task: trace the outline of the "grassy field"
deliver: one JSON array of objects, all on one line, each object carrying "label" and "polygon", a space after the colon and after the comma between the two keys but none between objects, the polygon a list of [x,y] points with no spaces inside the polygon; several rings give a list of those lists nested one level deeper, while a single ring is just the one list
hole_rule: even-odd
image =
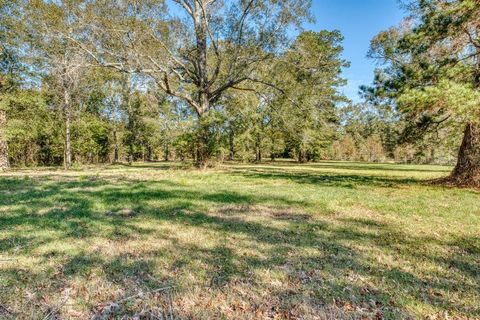
[{"label": "grassy field", "polygon": [[380,318],[480,319],[480,193],[474,190],[446,188],[424,184],[424,180],[447,175],[451,168],[434,166],[325,162],[301,165],[287,162],[253,165],[231,164],[204,171],[186,168],[179,164],[152,163],[82,168],[68,172],[54,169],[19,170],[0,174],[0,318],[79,319],[119,317],[123,314],[136,316],[172,312],[179,319],[297,319]]}]

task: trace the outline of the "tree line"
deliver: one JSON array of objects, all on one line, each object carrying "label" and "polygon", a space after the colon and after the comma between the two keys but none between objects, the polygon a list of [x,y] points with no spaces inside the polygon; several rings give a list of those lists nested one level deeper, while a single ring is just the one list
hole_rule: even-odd
[{"label": "tree line", "polygon": [[233,1],[203,0],[122,0],[118,1],[96,0],[0,0],[0,166],[63,165],[67,170],[74,163],[106,163],[144,160],[193,160],[198,167],[204,167],[216,160],[260,161],[264,159],[293,158],[301,162],[329,159],[347,160],[452,163],[458,160],[452,182],[478,183],[478,96],[479,75],[478,0],[421,0],[408,4],[409,15],[402,25],[380,33],[372,41],[369,55],[381,63],[372,86],[361,88],[366,102],[353,104],[340,92],[343,85],[342,70],[349,65],[342,57],[342,34],[338,31],[301,31],[303,22],[311,20],[310,1],[237,0]]}]

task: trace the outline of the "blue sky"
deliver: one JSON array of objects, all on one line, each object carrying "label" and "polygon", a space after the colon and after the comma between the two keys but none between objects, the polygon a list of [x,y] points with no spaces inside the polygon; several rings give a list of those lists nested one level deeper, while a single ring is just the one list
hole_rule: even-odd
[{"label": "blue sky", "polygon": [[358,87],[363,84],[370,84],[373,79],[373,71],[375,67],[375,62],[366,57],[370,41],[378,32],[386,29],[399,23],[404,15],[404,11],[399,6],[398,0],[312,0],[313,5],[312,12],[316,20],[315,24],[306,24],[304,29],[316,31],[323,29],[331,30],[336,29],[340,30],[345,38],[343,43],[344,47],[344,58],[351,63],[351,67],[345,70],[343,76],[348,80],[348,84],[342,89],[345,95],[354,101],[359,101],[358,92]]}]

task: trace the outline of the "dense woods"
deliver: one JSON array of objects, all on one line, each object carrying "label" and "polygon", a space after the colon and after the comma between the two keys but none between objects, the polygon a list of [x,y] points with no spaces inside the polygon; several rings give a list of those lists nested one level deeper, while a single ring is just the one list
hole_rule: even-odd
[{"label": "dense woods", "polygon": [[0,166],[63,165],[66,169],[75,164],[166,160],[193,161],[200,168],[219,160],[258,161],[266,159],[293,158],[300,162],[325,159],[427,163],[458,163],[452,181],[478,184],[478,171],[479,39],[479,6],[476,0],[453,1],[423,0],[408,5],[410,15],[401,26],[380,33],[372,42],[370,56],[381,63],[373,86],[361,88],[366,101],[354,104],[343,95],[341,88],[345,83],[341,73],[349,64],[342,57],[342,34],[338,31],[302,31],[299,27],[310,18],[308,1],[247,1],[181,0],[168,2],[158,1],[66,1],[17,0],[1,1]]}]

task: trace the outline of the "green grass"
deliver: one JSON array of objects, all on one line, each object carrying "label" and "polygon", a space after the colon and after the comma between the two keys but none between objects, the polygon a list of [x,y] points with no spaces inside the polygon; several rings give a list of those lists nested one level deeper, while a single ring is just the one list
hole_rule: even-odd
[{"label": "green grass", "polygon": [[[69,172],[45,168],[0,173],[0,318],[26,318],[58,315],[63,318],[87,319],[113,301],[167,285],[174,286],[173,304],[177,318],[212,319],[312,319],[357,317],[394,319],[405,318],[480,318],[480,194],[475,190],[446,188],[425,184],[424,180],[444,176],[450,171],[449,167],[338,162],[325,162],[301,165],[287,162],[251,165],[233,164],[205,171],[198,171],[176,164],[154,163],[120,166],[87,167]],[[133,299],[117,313],[135,314],[141,299]]]}]

